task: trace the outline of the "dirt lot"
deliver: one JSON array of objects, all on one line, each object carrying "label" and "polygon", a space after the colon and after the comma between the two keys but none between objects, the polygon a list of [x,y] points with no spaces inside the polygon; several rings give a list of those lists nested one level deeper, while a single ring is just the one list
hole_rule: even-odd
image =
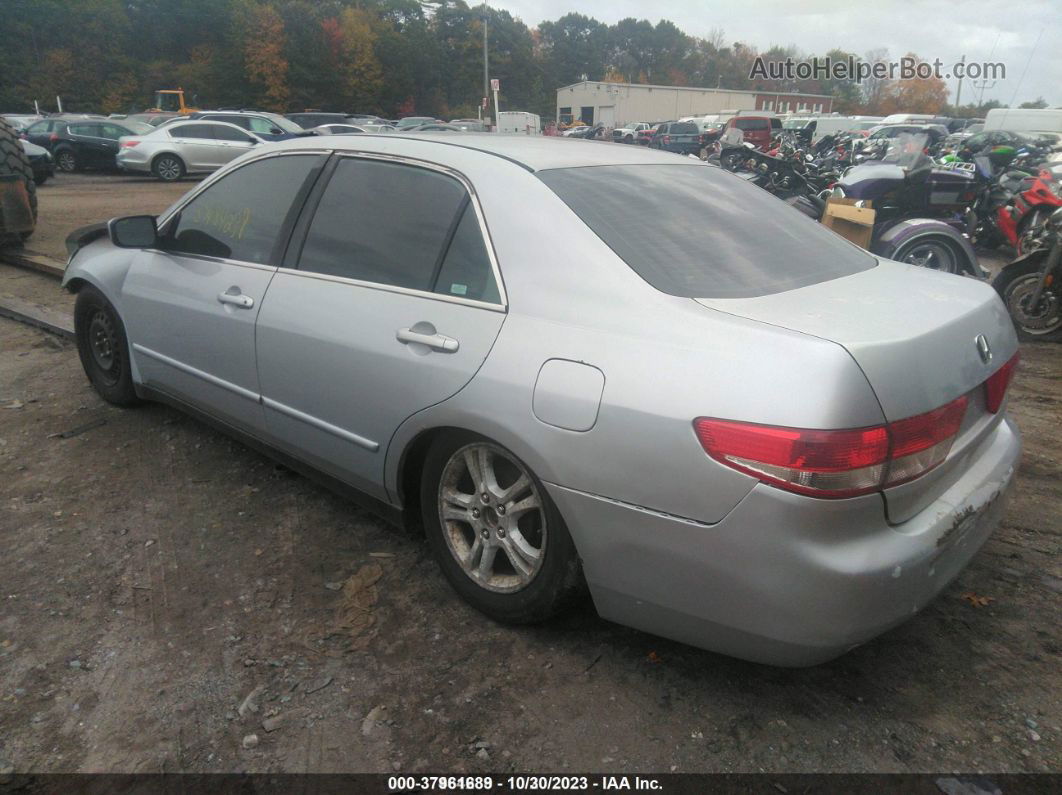
[{"label": "dirt lot", "polygon": [[[155,404],[122,411],[103,403],[86,383],[72,343],[0,318],[0,600],[0,771],[9,763],[20,771],[724,771],[1059,771],[1062,760],[1062,648],[1060,539],[1062,535],[1062,347],[1027,344],[1010,403],[1027,439],[1019,486],[1001,527],[965,572],[927,609],[900,628],[832,663],[807,670],[772,669],[722,657],[601,621],[588,605],[546,626],[514,629],[494,624],[460,602],[443,580],[422,543],[180,413]],[[67,301],[46,277],[0,266],[0,293],[56,307]]]}]

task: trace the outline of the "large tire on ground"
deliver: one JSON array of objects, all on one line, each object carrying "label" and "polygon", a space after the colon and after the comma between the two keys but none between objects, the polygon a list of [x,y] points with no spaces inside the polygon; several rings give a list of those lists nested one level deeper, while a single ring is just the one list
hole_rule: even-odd
[{"label": "large tire on ground", "polygon": [[[22,178],[26,185],[31,209],[35,225],[37,217],[37,194],[31,166],[16,132],[6,120],[0,117],[0,176],[16,175]],[[0,222],[0,245],[19,244],[33,232],[11,233],[6,232]]]},{"label": "large tire on ground", "polygon": [[498,621],[520,624],[542,621],[558,613],[579,597],[585,588],[577,552],[560,514],[537,477],[515,455],[488,439],[469,433],[453,431],[444,434],[434,441],[425,459],[420,495],[424,527],[436,560],[450,584],[472,606]]},{"label": "large tire on ground", "polygon": [[132,380],[128,340],[121,320],[113,306],[97,289],[91,286],[84,286],[78,293],[74,311],[75,333],[80,360],[92,385],[104,400],[119,406],[131,406],[139,403]]},{"label": "large tire on ground", "polygon": [[152,164],[152,173],[160,180],[168,182],[174,182],[179,180],[185,175],[186,171],[183,161],[176,155],[165,153],[156,157]]},{"label": "large tire on ground", "polygon": [[1020,264],[1004,267],[992,284],[1002,299],[1013,322],[1018,338],[1025,341],[1062,342],[1062,294],[1054,283],[1051,289],[1043,290],[1037,307],[1030,307],[1030,300],[1038,283],[1042,259],[1038,257]]}]

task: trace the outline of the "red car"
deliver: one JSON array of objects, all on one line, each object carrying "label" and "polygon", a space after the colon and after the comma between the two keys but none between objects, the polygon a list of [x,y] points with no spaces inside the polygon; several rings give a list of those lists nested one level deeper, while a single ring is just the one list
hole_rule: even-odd
[{"label": "red car", "polygon": [[776,117],[745,115],[747,116],[736,116],[727,121],[723,134],[732,129],[740,130],[743,134],[743,141],[751,143],[758,149],[765,151],[769,148],[773,137],[781,132],[782,126],[781,120]]}]

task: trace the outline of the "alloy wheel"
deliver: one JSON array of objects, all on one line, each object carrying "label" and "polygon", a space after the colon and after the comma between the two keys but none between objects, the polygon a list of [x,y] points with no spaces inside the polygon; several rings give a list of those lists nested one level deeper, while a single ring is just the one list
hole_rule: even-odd
[{"label": "alloy wheel", "polygon": [[76,159],[73,153],[69,152],[61,152],[56,159],[56,163],[59,169],[64,172],[72,172],[76,170]]},{"label": "alloy wheel", "polygon": [[439,517],[447,547],[465,574],[479,586],[489,591],[507,593],[521,590],[530,584],[541,569],[546,550],[548,531],[542,496],[529,472],[497,445],[478,441],[458,449],[447,462],[439,482],[438,503]]},{"label": "alloy wheel", "polygon": [[159,160],[156,165],[156,170],[160,178],[167,181],[174,181],[180,178],[181,172],[181,167],[179,162],[172,158],[167,157]]}]

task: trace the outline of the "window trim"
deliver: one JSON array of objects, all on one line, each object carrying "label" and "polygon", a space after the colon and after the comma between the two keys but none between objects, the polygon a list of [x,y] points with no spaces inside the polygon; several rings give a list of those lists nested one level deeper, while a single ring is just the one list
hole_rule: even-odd
[{"label": "window trim", "polygon": [[[486,224],[479,198],[469,180],[460,172],[446,166],[417,158],[399,155],[349,150],[333,151],[333,156],[325,168],[324,178],[319,180],[305,201],[288,243],[288,248],[277,273],[283,273],[452,303],[504,313],[508,312],[508,297],[489,230]],[[447,294],[368,281],[304,270],[284,264],[293,259],[292,265],[297,265],[308,232],[318,205],[341,159],[385,161],[435,171],[455,179],[465,188],[467,201],[474,209],[499,293],[500,303],[464,298]]]}]

